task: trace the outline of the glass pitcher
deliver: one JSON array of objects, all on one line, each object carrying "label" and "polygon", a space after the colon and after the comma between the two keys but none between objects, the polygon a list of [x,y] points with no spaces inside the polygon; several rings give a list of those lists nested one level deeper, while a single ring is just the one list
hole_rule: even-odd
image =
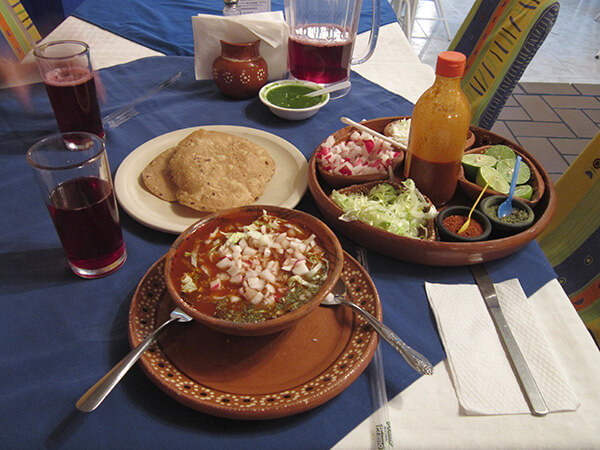
[{"label": "glass pitcher", "polygon": [[[349,78],[351,65],[365,62],[373,53],[378,38],[380,19],[380,0],[373,0],[373,13],[369,43],[364,54],[353,57],[353,49],[358,27],[362,4],[362,0],[285,0],[285,12],[286,22],[289,28],[288,53],[288,67],[292,78],[306,80],[326,85],[344,81]],[[333,93],[331,98],[338,98],[349,92],[350,88]]]}]

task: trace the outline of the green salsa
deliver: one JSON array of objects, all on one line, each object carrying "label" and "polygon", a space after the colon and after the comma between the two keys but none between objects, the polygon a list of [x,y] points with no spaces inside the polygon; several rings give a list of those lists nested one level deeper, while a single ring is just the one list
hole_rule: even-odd
[{"label": "green salsa", "polygon": [[488,212],[501,221],[506,223],[515,224],[523,223],[527,222],[529,218],[529,214],[526,210],[513,206],[513,212],[509,215],[505,217],[501,218],[498,216],[498,212],[500,204],[495,204],[497,205],[492,205],[487,208]]},{"label": "green salsa", "polygon": [[280,107],[294,109],[299,109],[311,107],[321,102],[324,96],[307,97],[305,94],[315,91],[316,89],[308,86],[288,84],[276,87],[267,92],[266,99],[273,104]]}]

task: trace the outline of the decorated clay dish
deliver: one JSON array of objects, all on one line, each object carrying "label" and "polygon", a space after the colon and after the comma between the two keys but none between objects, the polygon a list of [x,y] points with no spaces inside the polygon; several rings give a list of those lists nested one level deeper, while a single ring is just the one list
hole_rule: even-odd
[{"label": "decorated clay dish", "polygon": [[326,225],[312,216],[300,211],[272,206],[251,205],[211,214],[190,227],[177,238],[167,254],[165,265],[165,280],[169,293],[180,308],[205,325],[224,333],[238,335],[262,335],[277,332],[292,325],[310,313],[330,291],[341,274],[343,262],[342,250],[338,239]]}]

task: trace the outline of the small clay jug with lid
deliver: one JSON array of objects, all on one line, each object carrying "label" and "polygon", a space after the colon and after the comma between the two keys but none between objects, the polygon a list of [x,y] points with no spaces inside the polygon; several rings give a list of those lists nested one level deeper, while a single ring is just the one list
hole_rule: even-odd
[{"label": "small clay jug with lid", "polygon": [[268,76],[268,70],[266,61],[259,54],[260,39],[250,43],[244,43],[240,44],[228,42],[221,40],[221,55],[214,60],[213,65],[213,77],[219,89],[225,94],[231,97],[240,99],[249,98],[256,95],[262,86],[266,84]]}]

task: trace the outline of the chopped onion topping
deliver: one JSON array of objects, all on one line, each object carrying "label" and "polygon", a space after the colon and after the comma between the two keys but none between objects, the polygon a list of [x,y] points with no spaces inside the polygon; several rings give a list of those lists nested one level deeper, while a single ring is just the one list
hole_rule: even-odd
[{"label": "chopped onion topping", "polygon": [[[318,287],[326,274],[327,264],[323,257],[323,252],[317,244],[314,234],[303,240],[296,236],[306,237],[306,233],[295,225],[266,213],[253,223],[243,227],[241,231],[230,233],[217,229],[210,236],[219,243],[213,251],[202,257],[211,261],[217,272],[212,274],[204,264],[199,268],[210,277],[209,287],[211,291],[222,291],[215,298],[220,299],[226,296],[233,302],[245,300],[255,305],[263,304],[271,305],[278,301],[284,301],[286,295],[297,286]],[[194,281],[193,273],[185,273],[181,279],[182,292],[192,292],[200,289]],[[192,266],[196,267],[198,261],[202,261],[197,252],[186,252],[185,256],[190,258]],[[235,285],[234,294],[223,294],[222,290],[228,285]],[[276,259],[273,252],[279,255]]]}]

